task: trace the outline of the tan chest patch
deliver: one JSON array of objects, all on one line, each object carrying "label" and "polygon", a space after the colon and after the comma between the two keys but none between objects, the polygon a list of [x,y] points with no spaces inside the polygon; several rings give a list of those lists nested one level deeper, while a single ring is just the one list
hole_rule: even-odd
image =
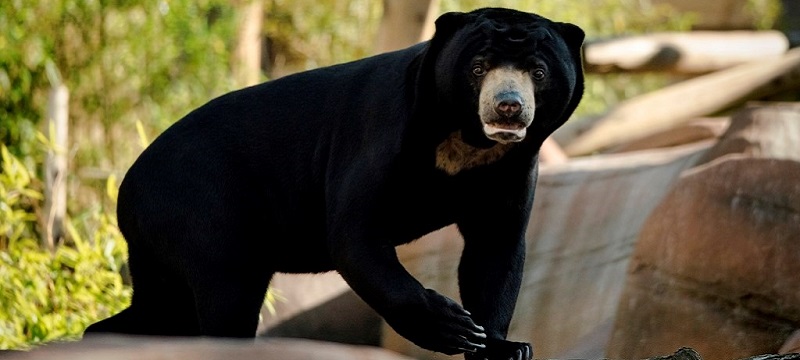
[{"label": "tan chest patch", "polygon": [[436,154],[436,167],[444,171],[450,175],[454,175],[463,170],[472,168],[483,165],[489,164],[498,160],[510,149],[515,145],[513,143],[503,144],[499,143],[492,147],[485,149],[473,147],[462,140],[461,133],[462,132],[458,131],[453,133],[437,147]]}]

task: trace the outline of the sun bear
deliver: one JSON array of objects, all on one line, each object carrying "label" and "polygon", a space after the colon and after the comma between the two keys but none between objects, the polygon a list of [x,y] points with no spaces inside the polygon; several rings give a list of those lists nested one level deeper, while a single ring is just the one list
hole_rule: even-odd
[{"label": "sun bear", "polygon": [[[526,231],[536,184],[538,152],[543,140],[570,117],[583,95],[583,77],[580,54],[584,33],[579,27],[516,10],[489,8],[465,13],[446,13],[437,19],[435,36],[429,41],[399,51],[292,75],[226,94],[194,110],[161,134],[139,157],[124,177],[118,197],[118,224],[128,243],[133,292],[131,307],[90,327],[87,331],[159,335],[253,337],[264,296],[273,274],[338,271],[350,286],[400,334],[422,347],[447,354],[465,353],[467,359],[531,359],[530,344],[505,340],[522,280]],[[458,272],[461,304],[423,286],[403,268],[394,249],[450,224],[456,224],[465,241]]]}]

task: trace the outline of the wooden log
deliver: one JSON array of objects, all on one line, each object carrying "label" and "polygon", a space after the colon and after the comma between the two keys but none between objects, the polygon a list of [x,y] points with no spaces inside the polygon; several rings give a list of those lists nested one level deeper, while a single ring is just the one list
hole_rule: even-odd
[{"label": "wooden log", "polygon": [[593,127],[563,147],[568,156],[586,155],[667,129],[686,122],[694,118],[705,116],[745,101],[759,98],[791,89],[800,88],[800,49],[792,49],[780,58],[745,64],[685,81],[654,92],[624,101],[602,117]]},{"label": "wooden log", "polygon": [[58,240],[64,236],[64,221],[66,214],[67,197],[66,188],[66,177],[68,169],[67,156],[69,123],[68,119],[69,93],[65,85],[59,84],[53,86],[49,93],[47,110],[48,122],[48,136],[50,137],[51,147],[48,151],[45,163],[45,202],[44,206],[45,224],[45,235],[42,239],[42,247],[53,251]]},{"label": "wooden log", "polygon": [[722,135],[728,127],[730,123],[730,118],[724,117],[718,118],[707,118],[699,119],[678,127],[670,129],[623,144],[608,151],[614,153],[636,151],[677,146],[705,140],[715,139]]},{"label": "wooden log", "polygon": [[598,73],[661,71],[683,74],[699,74],[711,72],[754,61],[759,61],[783,55],[789,49],[789,43],[785,35],[778,31],[734,31],[728,32],[696,31],[685,32],[660,33],[589,42],[584,47],[585,71]]}]

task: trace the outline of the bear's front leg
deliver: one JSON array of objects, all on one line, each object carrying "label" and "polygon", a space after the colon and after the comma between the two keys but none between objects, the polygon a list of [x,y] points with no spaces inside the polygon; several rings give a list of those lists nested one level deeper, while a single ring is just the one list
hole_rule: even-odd
[{"label": "bear's front leg", "polygon": [[484,347],[483,342],[486,337],[483,328],[475,323],[468,312],[456,302],[432,290],[425,288],[404,269],[397,258],[393,247],[382,247],[374,246],[373,239],[365,239],[350,232],[346,241],[333,243],[338,249],[331,252],[338,271],[355,292],[384,318],[391,327],[401,335],[421,347],[450,355],[465,352],[473,352]]},{"label": "bear's front leg", "polygon": [[348,181],[333,185],[328,198],[328,245],[331,259],[336,269],[355,292],[385,319],[389,325],[401,335],[423,348],[447,354],[474,352],[481,348],[486,337],[484,329],[473,321],[471,314],[455,301],[423,286],[407,272],[398,259],[393,245],[381,239],[382,228],[377,218],[385,215],[386,207],[394,204],[383,204],[381,172],[374,169],[366,169],[341,178]]},{"label": "bear's front leg", "polygon": [[521,342],[513,342],[506,339],[522,281],[525,256],[525,234],[532,204],[536,173],[534,172],[524,185],[491,188],[500,190],[471,199],[471,204],[464,204],[457,224],[464,239],[464,248],[459,268],[459,283],[460,293],[465,309],[471,312],[475,322],[485,328],[487,336],[484,348],[464,357],[468,360],[529,360],[533,357],[531,344]]},{"label": "bear's front leg", "polygon": [[465,353],[465,360],[533,360],[533,355],[532,347],[529,343],[519,342],[514,342],[505,340],[487,339],[485,348],[479,350],[473,353]]},{"label": "bear's front leg", "polygon": [[[476,323],[485,327],[487,337],[484,341],[485,347],[474,352],[465,354],[465,360],[531,360],[533,355],[530,343],[507,341],[506,337],[521,283],[524,258],[524,238],[520,238],[514,246],[503,247],[501,239],[496,239],[487,247],[470,246],[470,242],[466,243],[459,270],[459,282],[462,298],[465,308],[473,312],[472,316]],[[470,232],[462,230],[466,239]]]}]

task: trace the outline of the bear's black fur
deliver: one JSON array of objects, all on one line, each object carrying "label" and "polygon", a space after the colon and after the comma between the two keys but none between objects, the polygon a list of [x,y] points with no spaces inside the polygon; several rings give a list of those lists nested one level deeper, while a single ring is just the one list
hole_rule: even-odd
[{"label": "bear's black fur", "polygon": [[[167,130],[145,150],[126,175],[119,191],[118,221],[129,247],[129,261],[134,290],[131,306],[118,315],[93,325],[88,331],[162,335],[254,336],[260,308],[272,274],[279,272],[298,273],[338,271],[358,295],[374,308],[397,332],[422,347],[449,354],[468,352],[468,358],[530,358],[530,345],[505,340],[521,282],[525,243],[524,238],[536,184],[538,149],[545,138],[568,119],[582,97],[583,81],[580,59],[583,32],[574,25],[550,21],[536,15],[504,9],[482,9],[467,13],[448,13],[439,18],[433,40],[402,50],[349,63],[296,74],[224,95],[195,110]],[[495,141],[481,131],[483,120],[477,113],[483,73],[502,66],[526,75],[535,90],[535,115],[523,140]],[[398,260],[394,248],[455,222],[466,241],[458,271],[463,306],[425,287],[407,273]],[[515,102],[532,100],[511,96],[513,102],[505,102],[502,121],[509,121]]]}]

